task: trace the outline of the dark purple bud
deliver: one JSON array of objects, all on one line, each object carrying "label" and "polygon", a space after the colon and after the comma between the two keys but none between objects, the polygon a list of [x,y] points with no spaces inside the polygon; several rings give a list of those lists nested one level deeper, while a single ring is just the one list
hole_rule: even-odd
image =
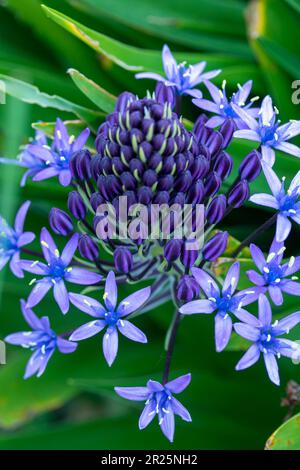
[{"label": "dark purple bud", "polygon": [[131,143],[134,149],[138,146],[136,145],[142,142],[144,137],[143,133],[140,129],[134,128],[130,131],[130,135]]},{"label": "dark purple bud", "polygon": [[146,186],[152,187],[157,181],[157,174],[154,170],[148,169],[150,170],[146,170],[143,176],[143,181]]},{"label": "dark purple bud", "polygon": [[188,240],[183,244],[181,252],[181,258],[180,258],[182,263],[185,267],[190,268],[193,266],[197,259],[199,254],[199,249],[196,248],[197,242],[196,240]]},{"label": "dark purple bud", "polygon": [[156,151],[158,151],[162,148],[165,143],[166,139],[164,135],[165,134],[158,134],[154,136],[153,141],[153,146]]},{"label": "dark purple bud", "polygon": [[176,287],[176,296],[178,300],[183,301],[189,302],[193,300],[198,297],[200,293],[200,289],[199,285],[196,280],[192,276],[184,275],[179,281]]},{"label": "dark purple bud", "polygon": [[128,164],[133,157],[134,159],[134,153],[131,147],[126,145],[121,146],[120,155],[124,161],[125,160]]},{"label": "dark purple bud", "polygon": [[155,122],[153,119],[149,118],[144,118],[142,122],[142,130],[143,132],[146,136],[147,140],[151,140],[152,139],[155,127]]},{"label": "dark purple bud", "polygon": [[172,188],[174,182],[174,178],[170,175],[167,175],[159,179],[158,184],[158,189],[163,191],[167,191]]},{"label": "dark purple bud", "polygon": [[200,128],[196,137],[199,145],[201,145],[206,146],[206,142],[207,142],[209,138],[214,132],[213,130],[203,126],[201,130]]},{"label": "dark purple bud", "polygon": [[220,177],[216,172],[211,172],[206,179],[205,184],[205,196],[207,197],[211,197],[217,193],[220,188],[222,181]]},{"label": "dark purple bud", "polygon": [[233,135],[236,129],[236,126],[233,120],[231,119],[226,119],[222,125],[219,131],[223,138],[223,149],[227,148],[229,145],[233,137]]},{"label": "dark purple bud", "polygon": [[108,195],[106,191],[106,178],[104,175],[100,175],[97,179],[97,187],[100,193],[104,198],[106,200],[108,200],[109,199]]},{"label": "dark purple bud", "polygon": [[178,259],[181,254],[182,244],[183,244],[182,240],[176,239],[170,239],[166,244],[164,248],[164,256],[166,260],[170,263]]},{"label": "dark purple bud", "polygon": [[158,205],[164,204],[168,204],[169,200],[170,200],[170,196],[168,192],[166,191],[158,191],[154,197],[153,202],[155,204],[160,204]]},{"label": "dark purple bud", "polygon": [[111,173],[112,171],[112,158],[108,157],[109,156],[105,156],[101,158],[101,161],[99,165],[101,170],[100,173],[100,174],[102,173],[106,174],[106,175]]},{"label": "dark purple bud", "polygon": [[85,218],[86,212],[86,207],[82,198],[78,192],[77,191],[73,191],[69,193],[68,198],[68,208],[71,213],[76,219],[81,220]]},{"label": "dark purple bud", "polygon": [[174,138],[168,138],[167,141],[166,147],[164,151],[164,155],[166,156],[174,154],[177,149],[176,148],[176,142]]},{"label": "dark purple bud", "polygon": [[205,156],[201,155],[196,157],[191,167],[191,173],[194,179],[199,179],[205,177],[208,173],[210,168],[210,164],[208,160]]},{"label": "dark purple bud", "polygon": [[226,210],[226,199],[225,195],[219,195],[214,198],[209,205],[206,212],[206,217],[210,224],[217,224],[224,217]]},{"label": "dark purple bud", "polygon": [[144,186],[140,188],[139,187],[137,194],[138,198],[138,202],[142,204],[146,205],[150,204],[151,200],[152,200],[153,194],[150,188],[145,186]]},{"label": "dark purple bud", "polygon": [[117,143],[113,142],[110,142],[106,145],[105,149],[105,153],[110,157],[116,156],[120,155],[120,147]]},{"label": "dark purple bud", "polygon": [[139,177],[143,174],[144,168],[143,164],[140,159],[134,158],[130,161],[129,167],[131,172],[135,177],[136,179],[137,175]]},{"label": "dark purple bud", "polygon": [[70,234],[73,230],[73,224],[71,219],[69,215],[65,212],[60,209],[56,208],[52,208],[49,214],[49,220],[50,226],[53,232],[59,235],[66,236]]},{"label": "dark purple bud", "polygon": [[175,156],[176,170],[178,174],[179,174],[186,170],[187,168],[187,161],[186,156],[181,153]]},{"label": "dark purple bud", "polygon": [[225,180],[230,174],[232,170],[233,165],[233,161],[230,155],[226,152],[222,151],[218,156],[215,161],[213,168],[214,171],[220,176],[222,180]]},{"label": "dark purple bud", "polygon": [[143,161],[148,160],[150,157],[152,153],[152,146],[149,142],[145,141],[140,144],[138,151],[139,158]]},{"label": "dark purple bud", "polygon": [[258,177],[261,172],[262,167],[261,164],[261,155],[257,150],[253,150],[245,157],[241,164],[239,168],[239,173],[241,180],[244,179],[250,182],[254,180]]},{"label": "dark purple bud", "polygon": [[169,157],[164,157],[163,164],[162,172],[165,174],[167,174],[172,173],[173,169],[174,167],[175,169],[175,160],[173,156],[167,156]]},{"label": "dark purple bud", "polygon": [[137,203],[137,199],[136,195],[134,191],[125,191],[123,195],[127,197],[127,203],[128,209],[132,206]]},{"label": "dark purple bud", "polygon": [[95,155],[91,160],[90,167],[92,176],[94,180],[97,180],[98,176],[101,174],[102,170],[101,164],[102,158],[100,155]]},{"label": "dark purple bud", "polygon": [[158,82],[155,88],[155,93],[156,99],[159,103],[164,104],[168,101],[171,105],[172,110],[173,109],[175,105],[175,92],[174,87],[170,86],[165,86],[162,82]]},{"label": "dark purple bud", "polygon": [[188,193],[187,203],[192,204],[192,205],[199,204],[203,201],[205,191],[204,190],[204,185],[202,181],[198,180],[193,184]]},{"label": "dark purple bud", "polygon": [[125,166],[122,162],[120,158],[121,157],[113,157],[111,160],[112,165],[112,169],[114,173],[120,175],[124,170],[125,172]]},{"label": "dark purple bud", "polygon": [[120,177],[121,182],[125,189],[128,190],[135,190],[136,186],[137,186],[137,182],[133,175],[129,172],[128,171],[123,173],[122,174]]},{"label": "dark purple bud", "polygon": [[186,170],[183,174],[179,176],[175,182],[174,187],[175,191],[184,192],[185,192],[190,188],[192,181],[192,177],[190,171]]},{"label": "dark purple bud", "polygon": [[130,114],[130,126],[131,128],[135,128],[140,127],[140,126],[142,122],[143,116],[141,112],[139,111],[135,111]]},{"label": "dark purple bud", "polygon": [[118,247],[114,252],[114,262],[116,270],[121,273],[126,274],[130,272],[133,268],[133,256],[129,249],[128,249],[124,247]]},{"label": "dark purple bud", "polygon": [[148,161],[148,165],[150,169],[157,170],[157,171],[161,169],[162,167],[163,162],[163,158],[159,153],[155,153],[154,155],[153,153]]},{"label": "dark purple bud", "polygon": [[217,156],[223,147],[223,137],[221,133],[217,131],[214,131],[207,140],[206,143],[206,145],[212,157]]},{"label": "dark purple bud", "polygon": [[121,184],[119,178],[114,175],[108,175],[105,179],[106,191],[110,199],[117,195],[119,195],[121,191]]},{"label": "dark purple bud", "polygon": [[70,162],[70,167],[73,177],[80,180],[86,180],[91,178],[91,155],[89,151],[87,150],[80,150],[73,155]]},{"label": "dark purple bud", "polygon": [[228,232],[219,232],[211,238],[205,245],[203,249],[203,256],[204,260],[209,261],[213,261],[223,254],[227,247],[228,241]]},{"label": "dark purple bud", "polygon": [[185,193],[180,192],[178,193],[177,193],[173,199],[172,203],[175,204],[179,204],[177,205],[183,206],[186,202],[186,197]]},{"label": "dark purple bud", "polygon": [[79,252],[82,257],[91,261],[93,261],[98,258],[99,253],[99,249],[97,245],[92,239],[89,235],[85,234],[80,236],[78,244],[78,248]]},{"label": "dark purple bud", "polygon": [[249,198],[250,192],[248,182],[245,180],[241,180],[243,181],[238,182],[231,190],[228,196],[228,205],[234,208],[238,208],[242,206],[245,201]]},{"label": "dark purple bud", "polygon": [[201,114],[197,119],[195,122],[193,130],[194,135],[195,135],[198,142],[200,142],[204,132],[206,132],[205,123],[207,122],[208,118],[205,114]]},{"label": "dark purple bud", "polygon": [[161,104],[156,104],[151,107],[151,117],[155,120],[157,121],[162,118],[162,117],[164,113],[164,106]]},{"label": "dark purple bud", "polygon": [[98,193],[93,193],[91,196],[90,201],[91,205],[95,212],[96,212],[98,207],[102,204],[106,202],[105,201],[102,196]]},{"label": "dark purple bud", "polygon": [[122,112],[123,112],[126,110],[130,103],[136,100],[136,97],[131,93],[127,92],[123,92],[118,96],[115,107],[115,111]]}]

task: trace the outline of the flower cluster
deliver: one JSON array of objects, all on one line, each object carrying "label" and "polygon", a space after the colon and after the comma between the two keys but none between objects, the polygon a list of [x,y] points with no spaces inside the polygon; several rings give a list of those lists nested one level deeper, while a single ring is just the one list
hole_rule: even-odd
[{"label": "flower cluster", "polygon": [[[21,301],[22,314],[32,330],[8,335],[6,342],[34,351],[25,370],[25,378],[43,374],[50,359],[56,350],[64,354],[75,352],[78,342],[102,333],[104,359],[110,367],[114,364],[119,347],[119,334],[137,343],[147,343],[147,336],[132,321],[133,314],[146,312],[172,299],[175,307],[174,317],[167,336],[167,351],[162,382],[150,379],[145,387],[115,387],[116,393],[126,399],[146,402],[139,421],[139,428],[144,430],[157,414],[162,433],[173,442],[175,414],[185,421],[192,421],[189,412],[174,396],[184,390],[191,382],[191,373],[170,380],[171,360],[178,327],[182,316],[200,314],[214,316],[216,351],[224,351],[233,335],[238,335],[252,343],[236,366],[236,370],[247,369],[263,357],[270,380],[279,386],[278,359],[283,356],[296,360],[300,359],[299,344],[285,337],[300,321],[300,311],[283,317],[272,312],[271,302],[277,306],[284,304],[285,295],[300,296],[300,284],[296,275],[300,267],[300,256],[284,259],[286,241],[292,229],[292,221],[300,224],[300,172],[293,178],[288,189],[272,168],[278,150],[300,157],[300,149],[287,141],[300,133],[300,122],[280,123],[270,97],[264,98],[260,107],[253,107],[258,97],[250,98],[253,81],[248,81],[229,98],[225,81],[220,90],[211,81],[220,71],[203,72],[206,64],[202,62],[188,67],[185,63],[177,64],[168,47],[163,47],[163,64],[166,77],[151,73],[138,74],[137,78],[151,78],[158,81],[154,92],[141,99],[129,92],[124,92],[117,98],[115,108],[100,125],[95,137],[95,151],[85,147],[90,132],[87,128],[77,138],[70,136],[64,123],[58,118],[51,145],[43,132],[38,131],[34,140],[24,148],[18,162],[1,158],[1,163],[13,163],[26,168],[21,184],[29,177],[37,182],[57,175],[60,184],[67,187],[65,208],[53,207],[48,215],[51,232],[65,240],[63,250],[59,249],[47,228],[41,228],[39,252],[26,247],[36,237],[32,232],[24,232],[24,221],[31,202],[25,202],[18,211],[13,228],[0,218],[0,269],[9,263],[14,276],[23,277],[25,272],[38,276],[29,281],[33,287],[26,300]],[[157,238],[150,238],[148,228],[139,218],[136,224],[137,237],[114,237],[115,231],[124,234],[120,219],[113,232],[109,232],[109,215],[98,208],[111,206],[119,215],[125,208],[119,203],[122,197],[127,197],[126,224],[132,223],[132,206],[144,205],[148,214],[154,206],[190,206],[188,216],[195,235],[197,207],[201,206],[203,217],[201,231],[203,242],[184,233],[177,237],[178,222],[174,217],[169,219],[170,233],[168,239],[161,236],[166,219],[159,220]],[[233,249],[231,236],[224,228],[223,222],[230,212],[249,202],[268,207],[275,211],[269,220]],[[88,322],[77,326],[73,331],[58,336],[51,328],[49,317],[39,318],[33,311],[51,289],[59,309],[64,315],[69,311],[70,305],[92,317]],[[200,114],[192,127],[179,114],[182,95],[192,95],[194,104],[210,114]],[[234,138],[243,138],[257,142],[257,146],[237,165],[229,147]],[[276,231],[267,255],[256,245],[258,234],[276,223]],[[251,194],[251,184],[262,172],[273,194]],[[122,300],[118,299],[119,285],[128,282],[131,286],[146,280],[147,287],[136,289]],[[69,292],[69,285],[91,286],[96,298],[83,292]],[[227,273],[219,278],[217,268],[223,261],[230,264]],[[249,279],[248,287],[240,287],[240,275],[242,271]],[[204,85],[213,100],[204,99],[198,85]],[[245,272],[242,253],[253,266]],[[99,235],[99,227],[108,226],[106,238]],[[255,316],[247,309],[258,310]]]}]

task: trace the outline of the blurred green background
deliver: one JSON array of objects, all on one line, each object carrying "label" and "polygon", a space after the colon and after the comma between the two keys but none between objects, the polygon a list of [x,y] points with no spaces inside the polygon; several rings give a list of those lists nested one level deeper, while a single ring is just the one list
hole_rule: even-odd
[{"label": "blurred green background", "polygon": [[[114,95],[126,89],[142,95],[153,88],[152,82],[134,80],[134,73],[139,70],[161,71],[161,47],[166,41],[178,58],[193,62],[207,60],[209,69],[220,67],[224,70],[217,83],[226,78],[230,90],[249,79],[254,79],[254,93],[262,97],[268,93],[272,95],[283,119],[300,119],[300,108],[291,102],[292,82],[300,78],[300,0],[163,0],[156,2],[145,0],[45,0],[44,4],[72,19],[41,8],[40,0],[2,0],[0,8],[0,81],[8,76],[36,86],[41,92],[62,97],[70,104],[57,108],[57,98],[50,99],[54,108],[37,106],[44,98],[35,91],[25,92],[11,85],[7,90],[6,104],[0,106],[0,155],[13,158],[34,132],[30,124],[40,121],[51,123],[58,116],[67,120],[79,120],[78,105],[96,111],[96,105],[80,92],[66,72],[69,68],[76,69]],[[285,360],[280,361],[282,386],[277,388],[269,382],[262,363],[244,372],[236,373],[233,369],[242,352],[238,343],[220,355],[214,352],[213,318],[186,318],[182,323],[177,341],[171,377],[190,371],[193,377],[192,383],[181,397],[194,419],[190,425],[177,419],[175,443],[170,446],[154,423],[141,433],[137,426],[141,405],[127,402],[114,395],[113,386],[143,385],[149,377],[160,378],[164,360],[164,338],[172,316],[172,305],[167,304],[138,318],[137,323],[147,334],[150,344],[140,345],[121,339],[118,359],[111,370],[105,365],[101,350],[101,338],[97,337],[81,343],[77,351],[70,356],[54,355],[43,378],[23,381],[22,374],[29,353],[9,345],[6,366],[0,366],[0,449],[262,449],[271,433],[282,423],[285,412],[280,406],[280,398],[285,395],[284,386],[290,378],[300,382],[299,368]],[[33,202],[26,225],[37,233],[43,225],[48,226],[47,215],[51,207],[66,207],[66,190],[51,180],[37,184],[29,182],[23,190],[18,187],[22,170],[12,166],[0,166],[0,213],[11,223],[21,201],[29,199]],[[19,308],[19,298],[26,298],[29,292],[28,275],[24,281],[16,280],[6,268],[0,275],[0,338],[25,326]],[[240,240],[268,216],[267,212],[249,206],[228,219],[225,226]],[[73,309],[63,318],[49,295],[35,310],[39,315],[49,315],[56,332],[68,331],[85,320],[85,315]],[[283,176],[292,177],[300,166],[296,158],[279,155],[276,169]],[[233,145],[231,152],[238,163],[251,147],[246,142]],[[298,298],[292,298],[276,313],[285,315],[298,309]],[[295,230],[288,247],[291,254],[299,254],[299,231]],[[192,120],[198,115],[188,98],[184,103],[184,116]],[[300,449],[299,425],[294,434],[299,435],[288,446]],[[254,185],[253,191],[266,189],[261,177]],[[265,248],[271,240],[272,232],[267,232],[261,242]],[[94,127],[102,121],[100,116],[90,123]],[[295,329],[294,339],[300,338],[300,329]],[[89,31],[76,25],[76,21],[94,31]]]}]

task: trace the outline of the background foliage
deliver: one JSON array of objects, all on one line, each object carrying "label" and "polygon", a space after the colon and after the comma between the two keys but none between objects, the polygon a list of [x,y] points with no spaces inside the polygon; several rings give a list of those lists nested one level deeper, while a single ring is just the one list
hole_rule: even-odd
[{"label": "background foliage", "polygon": [[[223,68],[223,74],[217,82],[226,78],[231,90],[248,79],[254,79],[254,92],[261,96],[271,93],[283,119],[300,119],[300,107],[291,103],[292,81],[300,78],[300,0],[163,0],[158,2],[140,0],[44,0],[47,7],[42,8],[40,0],[4,0],[0,8],[0,77],[6,84],[8,94],[6,104],[0,107],[0,154],[9,157],[15,157],[19,148],[33,132],[30,124],[41,121],[49,124],[35,124],[51,134],[56,115],[72,122],[69,127],[80,130],[85,120],[94,130],[104,116],[99,110],[110,112],[114,96],[125,89],[143,95],[148,87],[152,90],[154,83],[134,80],[134,72],[143,70],[161,71],[161,47],[167,41],[177,58],[193,63],[202,59],[207,60],[209,68]],[[22,376],[28,353],[9,346],[7,366],[0,366],[0,449],[165,449],[170,447],[154,424],[142,432],[138,432],[137,421],[140,407],[118,398],[113,391],[113,385],[141,385],[149,376],[158,377],[164,361],[163,345],[166,331],[172,315],[172,305],[168,304],[137,319],[150,340],[148,345],[142,347],[123,341],[117,362],[110,371],[104,362],[98,337],[80,344],[77,352],[70,356],[54,356],[46,373],[42,378],[23,381]],[[285,412],[280,406],[280,399],[284,394],[284,386],[290,378],[300,382],[299,369],[287,360],[281,363],[282,386],[278,389],[268,381],[262,363],[240,374],[233,371],[243,345],[234,342],[221,356],[214,352],[213,318],[185,318],[179,332],[173,366],[174,376],[190,371],[194,380],[181,399],[191,412],[194,423],[188,424],[178,421],[173,449],[261,449],[270,435],[282,422]],[[19,188],[21,170],[12,166],[2,166],[0,174],[0,213],[11,222],[21,200],[29,199],[33,202],[28,225],[38,233],[43,225],[48,225],[47,215],[52,206],[65,208],[66,190],[51,180],[36,184],[29,181],[24,191]],[[0,338],[24,326],[17,298],[28,296],[29,287],[6,271],[0,273]],[[267,217],[267,212],[250,206],[227,219],[227,223],[236,238],[241,239]],[[295,417],[276,432],[268,441],[268,448],[300,448],[300,417]],[[72,310],[64,319],[49,295],[39,307],[38,313],[50,316],[57,331],[62,332],[80,324],[80,312]],[[299,168],[299,160],[286,156],[278,156],[277,170],[281,175],[292,176]],[[246,142],[233,145],[231,152],[236,162],[246,155],[248,148]],[[287,314],[298,309],[298,299],[287,300],[278,314]],[[288,248],[292,255],[299,254],[299,233],[295,233]],[[184,103],[184,115],[191,120],[198,115],[188,99]],[[262,190],[265,183],[262,178],[256,181],[252,190]],[[267,248],[271,232],[260,241]],[[300,338],[300,330],[295,329],[295,339]],[[244,259],[244,270],[251,262]]]}]

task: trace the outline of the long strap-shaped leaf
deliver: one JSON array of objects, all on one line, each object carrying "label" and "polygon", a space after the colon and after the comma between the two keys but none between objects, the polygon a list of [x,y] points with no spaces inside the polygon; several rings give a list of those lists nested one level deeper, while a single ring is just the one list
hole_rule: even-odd
[{"label": "long strap-shaped leaf", "polygon": [[41,91],[35,86],[12,77],[0,74],[0,79],[4,85],[6,93],[24,102],[38,105],[45,108],[50,107],[62,111],[69,112],[76,115],[88,123],[92,122],[102,115],[100,112],[83,107],[56,95],[49,95]]}]

